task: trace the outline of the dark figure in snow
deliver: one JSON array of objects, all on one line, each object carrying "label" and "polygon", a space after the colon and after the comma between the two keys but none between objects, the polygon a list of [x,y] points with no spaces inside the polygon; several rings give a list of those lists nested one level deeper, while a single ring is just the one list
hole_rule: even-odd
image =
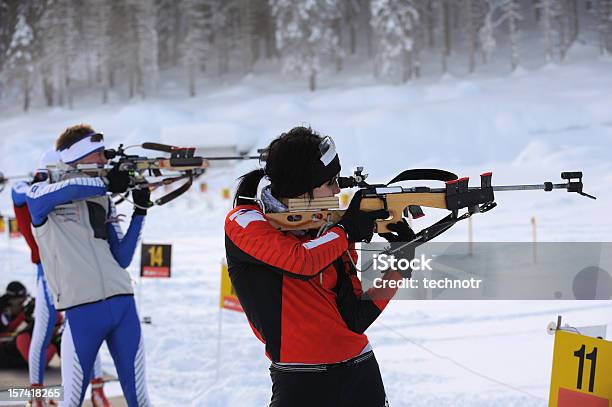
[{"label": "dark figure in snow", "polygon": [[[235,204],[225,220],[226,253],[231,281],[255,335],[265,344],[266,354],[271,361],[272,397],[270,407],[318,406],[346,407],[361,406],[382,407],[388,404],[378,364],[364,331],[376,320],[395,292],[391,289],[370,290],[364,294],[353,263],[357,258],[353,243],[371,240],[376,219],[387,218],[387,211],[366,212],[359,210],[361,195],[356,194],[341,220],[318,237],[306,231],[286,233],[277,230],[266,220],[265,213],[286,211],[289,198],[305,197],[314,198],[331,197],[339,193],[338,177],[341,167],[333,140],[319,135],[309,128],[297,127],[272,141],[266,151],[265,168],[255,170],[242,177],[236,193]],[[389,240],[411,241],[413,234],[406,222],[399,222],[388,227],[397,233],[384,236]],[[393,270],[382,278],[397,280],[403,278]]]},{"label": "dark figure in snow", "polygon": [[[150,405],[146,385],[143,339],[135,304],[130,276],[124,269],[130,264],[138,242],[149,203],[149,190],[134,190],[131,195],[136,206],[127,233],[123,234],[116,211],[108,193],[123,193],[129,188],[129,173],[113,168],[105,178],[78,172],[65,172],[60,179],[33,184],[27,192],[26,199],[41,260],[56,309],[65,310],[66,322],[62,340],[62,355],[71,354],[75,357],[62,357],[62,385],[65,391],[62,406],[81,406],[96,356],[103,341],[107,344],[114,361],[125,398],[129,407]],[[61,163],[73,168],[79,164],[106,164],[103,135],[87,125],[76,125],[65,130],[56,141],[56,148],[60,155]]]},{"label": "dark figure in snow", "polygon": [[[6,291],[0,298],[0,368],[23,368],[28,366],[34,323],[33,315],[35,311],[34,299],[29,296],[24,285],[16,280],[8,284]],[[44,368],[59,349],[59,340],[61,333],[61,314],[53,317],[55,323],[50,333],[50,340],[42,355],[43,359],[41,363]]]}]

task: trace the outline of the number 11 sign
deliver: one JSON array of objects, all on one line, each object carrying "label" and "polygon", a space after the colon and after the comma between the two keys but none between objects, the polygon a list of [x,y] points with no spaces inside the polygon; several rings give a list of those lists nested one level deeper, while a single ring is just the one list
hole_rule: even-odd
[{"label": "number 11 sign", "polygon": [[549,404],[549,407],[610,407],[612,399],[612,342],[562,330],[555,330],[555,339]]}]

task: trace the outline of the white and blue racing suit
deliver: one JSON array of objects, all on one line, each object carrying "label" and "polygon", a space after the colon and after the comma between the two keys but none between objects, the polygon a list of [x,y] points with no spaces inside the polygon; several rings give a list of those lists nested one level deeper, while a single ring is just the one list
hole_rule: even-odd
[{"label": "white and blue racing suit", "polygon": [[[36,289],[35,294],[36,304],[34,311],[34,323],[28,357],[28,363],[30,383],[42,385],[44,381],[46,351],[50,343],[56,321],[57,313],[48,286],[38,252],[39,252],[36,242],[26,236],[31,235],[31,217],[29,216],[26,199],[26,194],[30,187],[29,183],[21,180],[13,185],[11,195],[20,229],[30,247],[32,262],[37,266]],[[98,353],[91,376],[94,379],[103,377],[100,357]]]},{"label": "white and blue racing suit", "polygon": [[66,324],[62,339],[62,355],[74,355],[70,358],[62,357],[62,385],[64,389],[64,400],[61,406],[81,406],[89,380],[89,375],[102,342],[106,341],[114,361],[125,398],[129,406],[149,406],[148,393],[146,387],[143,341],[129,274],[124,270],[130,263],[137,245],[144,220],[144,215],[133,215],[127,232],[124,236],[118,223],[115,208],[107,194],[106,185],[101,178],[79,175],[54,183],[39,183],[32,186],[27,193],[27,200],[42,261],[57,310],[66,310]]}]

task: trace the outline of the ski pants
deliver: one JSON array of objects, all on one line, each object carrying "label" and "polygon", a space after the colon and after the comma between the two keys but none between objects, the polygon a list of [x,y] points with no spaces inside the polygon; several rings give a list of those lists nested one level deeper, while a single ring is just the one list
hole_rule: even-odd
[{"label": "ski pants", "polygon": [[52,301],[41,263],[37,263],[37,278],[35,298],[36,302],[34,310],[34,325],[28,353],[28,358],[29,378],[31,384],[44,384],[44,372],[46,367],[47,357],[47,350],[51,340],[55,326],[57,313]]},{"label": "ski pants", "polygon": [[[37,270],[36,291],[35,295],[36,303],[34,310],[34,327],[29,345],[28,356],[29,379],[31,384],[43,384],[45,370],[47,363],[48,348],[52,337],[55,326],[57,313],[50,293],[41,263],[37,263]],[[103,377],[101,361],[97,354],[92,372],[91,379]]]},{"label": "ski pants", "polygon": [[285,365],[273,364],[270,368],[272,383],[272,399],[269,407],[299,407],[303,406],[332,407],[388,407],[384,386],[377,361],[372,351],[345,362],[331,365]]},{"label": "ski pants", "polygon": [[123,295],[96,302],[77,306],[66,310],[66,324],[62,338],[62,385],[64,389],[64,400],[60,406],[67,407],[81,406],[88,383],[89,375],[84,375],[83,372],[90,372],[102,342],[106,341],[110,353],[114,361],[125,398],[129,407],[150,406],[146,384],[143,340],[133,295]]}]

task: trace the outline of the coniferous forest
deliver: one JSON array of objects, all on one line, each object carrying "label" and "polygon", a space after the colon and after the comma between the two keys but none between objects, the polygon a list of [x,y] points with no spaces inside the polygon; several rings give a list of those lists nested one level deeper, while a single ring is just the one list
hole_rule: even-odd
[{"label": "coniferous forest", "polygon": [[33,106],[73,106],[83,94],[95,94],[101,104],[113,99],[149,98],[158,94],[162,83],[172,78],[189,97],[205,92],[204,80],[232,83],[244,77],[272,71],[303,79],[305,88],[315,91],[323,74],[332,78],[358,66],[377,80],[401,84],[426,76],[439,77],[445,74],[469,75],[490,66],[509,72],[522,67],[527,53],[541,64],[563,63],[574,46],[589,46],[598,50],[597,55],[612,55],[612,0],[208,0],[0,0],[0,104],[19,103],[26,112]]}]

